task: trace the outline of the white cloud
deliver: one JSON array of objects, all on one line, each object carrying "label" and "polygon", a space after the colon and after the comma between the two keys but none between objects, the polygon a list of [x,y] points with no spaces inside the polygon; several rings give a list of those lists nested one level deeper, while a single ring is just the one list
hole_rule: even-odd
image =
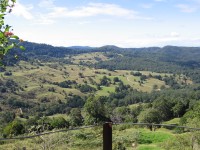
[{"label": "white cloud", "polygon": [[36,20],[34,20],[35,25],[36,24],[46,25],[49,24],[53,24],[55,21],[51,19],[40,14],[40,16],[39,14]]},{"label": "white cloud", "polygon": [[69,10],[68,8],[62,7],[54,7],[52,12],[48,14],[49,16],[54,18],[61,17],[90,17],[100,15],[116,16],[119,17],[133,18],[136,17],[137,12],[135,12],[135,11],[123,8],[118,5],[113,4],[99,3],[90,3],[86,6],[80,7],[78,7],[74,9]]},{"label": "white cloud", "polygon": [[156,35],[146,36],[147,37],[132,38],[120,41],[121,42],[116,43],[116,45],[124,47],[143,47],[160,46],[172,45],[179,46],[200,46],[200,38],[194,37],[195,38],[185,37],[180,36],[180,34],[176,32],[171,32],[170,34],[161,36]]},{"label": "white cloud", "polygon": [[179,38],[175,37],[153,37],[149,38],[145,38],[129,39],[127,40],[123,43],[120,44],[123,45],[126,47],[143,47],[156,46],[160,46],[169,45],[166,43],[170,43],[174,42],[179,41]]},{"label": "white cloud", "polygon": [[172,37],[179,37],[181,35],[179,33],[175,32],[171,32],[170,35]]},{"label": "white cloud", "polygon": [[184,4],[180,4],[176,6],[180,9],[181,12],[190,13],[194,12],[199,9],[197,7]]},{"label": "white cloud", "polygon": [[176,32],[171,32],[170,34],[161,36],[157,35],[149,35],[145,37],[141,37],[136,39],[135,38],[127,40],[128,43],[131,43],[138,46],[154,46],[158,45],[156,46],[166,45],[166,43],[173,43],[179,41],[183,40],[182,39],[180,36],[180,34]]},{"label": "white cloud", "polygon": [[[42,22],[42,24],[49,23],[53,23],[55,19],[62,18],[82,18],[100,16],[105,16],[118,17],[128,19],[133,19],[148,20],[152,20],[152,18],[148,17],[144,17],[139,15],[139,12],[137,12],[133,10],[124,8],[120,6],[115,4],[101,3],[90,3],[85,6],[78,7],[71,9],[70,9],[66,7],[61,7],[55,6],[52,0],[42,0],[40,4],[38,5],[44,9],[48,9],[49,12],[47,13],[42,13],[38,16],[39,18],[37,22],[38,24],[41,20]],[[45,18],[46,21],[42,20]]]},{"label": "white cloud", "polygon": [[[19,0],[18,0],[15,7],[14,6],[13,13],[11,14],[15,15],[20,16],[32,21],[32,23],[39,24],[51,24],[57,21],[57,19],[78,18],[94,17],[98,16],[111,17],[126,19],[150,20],[152,20],[152,18],[151,17],[141,16],[138,12],[131,9],[128,9],[116,4],[108,3],[89,3],[86,5],[78,7],[72,8],[70,8],[62,6],[56,6],[54,2],[56,1],[54,0],[40,0],[37,7],[33,7],[33,5],[27,5],[21,4]],[[148,6],[146,4],[146,7],[151,7],[150,5]]]},{"label": "white cloud", "polygon": [[92,22],[90,21],[82,21],[80,22],[77,23],[81,25],[87,24],[90,24]]},{"label": "white cloud", "polygon": [[31,12],[29,11],[34,8],[33,7],[32,5],[26,6],[20,3],[19,0],[17,2],[17,4],[16,2],[14,9],[13,7],[13,11],[12,14],[17,16],[21,16],[25,18],[26,19],[30,20],[34,18]]}]

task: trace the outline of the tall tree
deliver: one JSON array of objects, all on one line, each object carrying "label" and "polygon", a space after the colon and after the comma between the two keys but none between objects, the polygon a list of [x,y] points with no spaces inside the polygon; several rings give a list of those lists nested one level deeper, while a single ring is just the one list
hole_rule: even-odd
[{"label": "tall tree", "polygon": [[[149,124],[153,123],[157,123],[156,124],[161,122],[161,116],[159,111],[153,108],[148,108],[150,109],[147,109],[141,112],[138,117],[138,121],[142,123],[151,123]],[[151,131],[152,130],[152,126],[150,125],[148,125],[148,127]]]},{"label": "tall tree", "polygon": [[98,123],[104,121],[110,121],[109,117],[108,116],[106,107],[104,103],[105,103],[105,101],[104,97],[96,97],[92,96],[88,98],[84,106],[85,114],[86,112],[85,123],[87,124]]},{"label": "tall tree", "polygon": [[83,118],[81,113],[81,109],[79,108],[73,108],[72,110],[71,108],[70,115],[70,124],[73,126],[81,126],[83,122]]}]

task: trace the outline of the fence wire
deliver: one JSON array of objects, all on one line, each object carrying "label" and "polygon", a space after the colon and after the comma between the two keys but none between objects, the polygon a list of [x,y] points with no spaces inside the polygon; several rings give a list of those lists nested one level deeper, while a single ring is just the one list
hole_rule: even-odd
[{"label": "fence wire", "polygon": [[200,130],[200,128],[197,128],[185,126],[180,126],[172,124],[160,124],[146,123],[119,123],[115,122],[117,123],[113,123],[113,125],[127,125],[125,124],[132,125],[144,125],[142,126],[146,125],[149,126],[153,126],[168,127],[183,128],[191,130]]},{"label": "fence wire", "polygon": [[[83,129],[96,127],[99,126],[97,127],[101,126],[97,124],[94,125],[93,125],[78,127],[72,128],[59,130],[47,132],[37,134],[28,136],[13,137],[9,138],[0,138],[0,141],[17,140],[24,139],[32,138],[44,135],[52,134],[61,132],[65,132],[74,130],[78,130]],[[125,123],[111,122],[113,126],[114,125],[133,125],[146,126],[150,126],[154,127],[152,126],[168,127],[182,128],[190,130],[196,130],[196,131],[200,130],[200,128],[196,128],[185,126],[181,126],[170,124],[161,124],[145,123],[135,123],[129,122],[131,123]]]},{"label": "fence wire", "polygon": [[25,139],[32,138],[44,135],[52,134],[61,132],[65,132],[74,130],[78,130],[82,129],[91,128],[96,126],[98,125],[88,125],[90,126],[85,126],[73,128],[59,130],[47,132],[37,134],[28,136],[13,137],[9,138],[0,138],[0,141],[15,140]]}]

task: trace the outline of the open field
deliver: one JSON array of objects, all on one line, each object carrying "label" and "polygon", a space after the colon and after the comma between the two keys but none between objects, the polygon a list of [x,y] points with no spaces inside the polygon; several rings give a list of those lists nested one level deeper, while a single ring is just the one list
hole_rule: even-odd
[{"label": "open field", "polygon": [[73,63],[78,64],[81,62],[85,62],[84,63],[86,62],[95,63],[99,61],[104,61],[110,59],[104,55],[102,54],[104,53],[98,52],[94,52],[96,53],[92,53],[80,54],[72,57]]},{"label": "open field", "polygon": [[[115,92],[115,87],[117,87],[118,83],[114,83],[113,79],[117,77],[126,85],[130,85],[134,89],[144,92],[150,92],[154,90],[154,86],[156,86],[156,90],[160,90],[162,87],[169,88],[169,86],[165,84],[165,82],[157,79],[152,76],[161,76],[161,77],[172,76],[172,74],[160,73],[153,72],[147,71],[140,71],[141,74],[147,76],[152,75],[150,77],[141,82],[140,76],[131,75],[131,72],[137,72],[139,71],[125,70],[121,70],[109,71],[105,69],[100,69],[90,68],[86,66],[79,65],[79,61],[90,61],[94,63],[98,60],[103,60],[103,61],[108,59],[104,54],[99,52],[97,53],[90,53],[73,56],[74,64],[69,65],[69,64],[52,63],[48,62],[41,65],[37,65],[22,61],[17,66],[11,67],[7,67],[6,70],[12,72],[12,76],[5,76],[4,73],[0,73],[1,79],[12,79],[21,86],[24,90],[24,92],[34,92],[37,99],[40,98],[51,95],[57,99],[63,99],[70,93],[74,93],[72,94],[77,95],[84,96],[90,93],[83,93],[81,92],[73,86],[70,88],[63,88],[53,84],[57,82],[57,83],[69,80],[74,81],[78,84],[84,84],[86,83],[95,88],[96,88],[96,84],[99,84],[102,78],[105,76],[110,79],[110,85],[106,87],[102,86],[101,90],[97,90],[95,94],[103,96],[103,95],[107,96],[110,93]],[[178,83],[184,82],[188,84],[192,84],[191,80],[181,75],[175,77]],[[54,88],[56,91],[49,93],[49,88]],[[90,83],[92,79],[94,83]]]}]

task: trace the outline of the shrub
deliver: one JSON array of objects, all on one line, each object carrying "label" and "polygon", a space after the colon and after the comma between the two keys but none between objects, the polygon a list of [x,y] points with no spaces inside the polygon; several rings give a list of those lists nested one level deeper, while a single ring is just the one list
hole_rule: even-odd
[{"label": "shrub", "polygon": [[64,128],[68,128],[69,126],[69,122],[67,121],[62,117],[56,117],[55,119],[54,117],[50,123],[53,128],[59,128],[57,129]]},{"label": "shrub", "polygon": [[17,136],[17,135],[25,133],[25,129],[23,124],[22,124],[18,121],[14,121],[10,123],[3,129],[3,135],[4,137],[11,136]]}]

